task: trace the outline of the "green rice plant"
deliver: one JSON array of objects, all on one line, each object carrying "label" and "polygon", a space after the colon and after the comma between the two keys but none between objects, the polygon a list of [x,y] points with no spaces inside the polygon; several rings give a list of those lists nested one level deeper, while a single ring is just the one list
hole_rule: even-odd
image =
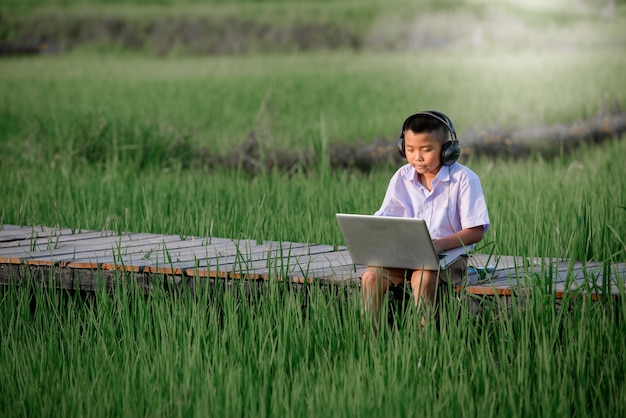
[{"label": "green rice plant", "polygon": [[[624,323],[614,318],[615,309],[624,310],[623,301],[594,302],[567,294],[558,310],[533,292],[507,300],[493,299],[490,309],[477,313],[469,300],[445,291],[441,299],[441,329],[429,326],[421,331],[416,310],[410,305],[395,313],[397,320],[374,337],[367,319],[361,316],[358,291],[312,283],[297,291],[285,282],[269,281],[259,286],[243,281],[230,283],[194,280],[193,289],[164,287],[155,282],[146,294],[132,275],[120,275],[114,293],[102,285],[88,298],[27,281],[21,286],[3,288],[0,321],[2,332],[0,357],[6,386],[0,397],[3,410],[15,415],[42,413],[53,416],[77,412],[92,416],[140,414],[155,415],[223,414],[316,416],[324,412],[332,416],[354,416],[427,412],[433,416],[460,414],[491,416],[564,415],[616,416],[622,413]],[[389,385],[399,385],[404,390],[389,390]]]}]

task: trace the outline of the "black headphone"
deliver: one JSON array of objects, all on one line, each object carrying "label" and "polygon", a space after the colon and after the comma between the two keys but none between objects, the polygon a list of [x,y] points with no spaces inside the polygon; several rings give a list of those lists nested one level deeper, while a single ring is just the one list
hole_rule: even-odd
[{"label": "black headphone", "polygon": [[447,166],[451,165],[458,160],[460,153],[460,146],[457,138],[455,129],[450,119],[444,113],[430,110],[417,113],[410,116],[404,121],[397,145],[401,157],[406,159],[404,135],[407,128],[407,123],[415,117],[418,116],[429,116],[439,121],[445,125],[448,130],[451,138],[443,144],[440,156],[440,158],[442,165]]}]

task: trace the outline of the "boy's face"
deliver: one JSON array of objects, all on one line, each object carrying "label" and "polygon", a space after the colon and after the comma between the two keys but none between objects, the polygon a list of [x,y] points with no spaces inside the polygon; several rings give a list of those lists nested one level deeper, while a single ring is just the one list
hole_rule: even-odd
[{"label": "boy's face", "polygon": [[405,147],[405,153],[407,160],[419,174],[426,175],[436,175],[441,167],[440,157],[442,146],[431,133],[417,133],[407,130],[404,135]]}]

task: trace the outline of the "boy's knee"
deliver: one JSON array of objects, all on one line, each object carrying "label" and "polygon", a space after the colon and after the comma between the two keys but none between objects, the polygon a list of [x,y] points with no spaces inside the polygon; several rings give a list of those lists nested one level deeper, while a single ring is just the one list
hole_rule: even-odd
[{"label": "boy's knee", "polygon": [[434,303],[434,298],[436,291],[438,278],[437,276],[437,272],[424,270],[426,271],[415,271],[411,277],[411,285],[412,287],[416,305],[420,306],[423,301],[430,305]]},{"label": "boy's knee", "polygon": [[377,279],[376,275],[373,271],[369,270],[367,270],[362,274],[361,279],[361,286],[364,288],[370,289],[374,289],[376,287],[377,283]]},{"label": "boy's knee", "polygon": [[413,289],[420,288],[429,288],[435,285],[437,280],[437,276],[436,272],[432,271],[424,270],[417,270],[412,273],[411,280],[411,285]]}]

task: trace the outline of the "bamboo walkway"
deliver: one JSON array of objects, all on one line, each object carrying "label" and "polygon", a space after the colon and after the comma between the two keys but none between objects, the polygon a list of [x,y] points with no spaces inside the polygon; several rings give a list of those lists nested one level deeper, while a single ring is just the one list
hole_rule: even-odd
[{"label": "bamboo walkway", "polygon": [[[317,281],[325,283],[358,285],[364,266],[354,266],[346,248],[320,244],[284,242],[259,242],[252,240],[153,234],[147,233],[118,233],[111,231],[81,231],[41,226],[1,225],[0,230],[0,284],[15,284],[28,277],[35,277],[42,281],[54,279],[58,287],[79,290],[94,290],[98,279],[104,278],[113,283],[121,272],[148,282],[164,278],[179,283],[195,280],[288,280],[294,283],[311,283]],[[471,254],[467,283],[456,290],[470,294],[484,296],[510,296],[536,287],[539,279],[541,288],[561,298],[569,291],[595,298],[609,294],[616,297],[623,293],[626,280],[626,263],[605,264],[597,262],[586,263],[507,256]]]}]

